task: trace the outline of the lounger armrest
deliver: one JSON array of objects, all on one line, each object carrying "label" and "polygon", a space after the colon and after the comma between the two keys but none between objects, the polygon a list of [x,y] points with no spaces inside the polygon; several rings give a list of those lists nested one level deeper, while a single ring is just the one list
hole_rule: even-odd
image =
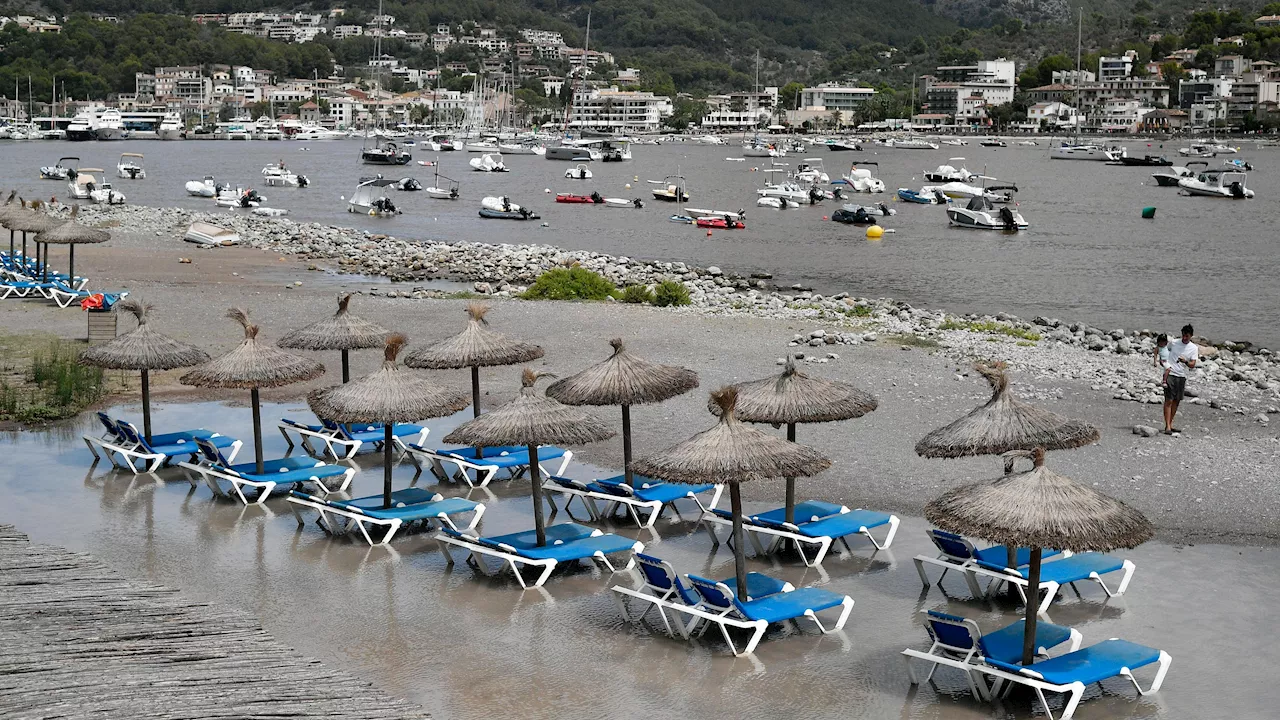
[{"label": "lounger armrest", "polygon": [[308,429],[310,428],[306,425],[297,421],[287,418],[281,418],[280,422],[288,425],[295,428],[304,429]]},{"label": "lounger armrest", "polygon": [[984,661],[991,666],[1017,675],[1021,675],[1036,679],[1042,679],[1043,676],[1036,672],[1025,667],[991,658],[984,658]]},{"label": "lounger armrest", "polygon": [[975,561],[978,566],[988,570],[1009,574],[1011,576],[1021,578],[1025,576],[1019,570],[1013,569],[994,563],[975,558]]}]

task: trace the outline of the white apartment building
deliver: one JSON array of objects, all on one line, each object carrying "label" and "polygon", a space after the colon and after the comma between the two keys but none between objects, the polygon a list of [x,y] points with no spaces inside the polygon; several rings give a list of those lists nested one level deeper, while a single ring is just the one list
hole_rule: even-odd
[{"label": "white apartment building", "polygon": [[1078,120],[1078,113],[1074,107],[1060,102],[1044,102],[1030,106],[1027,111],[1028,121],[1036,127],[1045,126],[1050,128],[1061,127],[1074,127]]},{"label": "white apartment building", "polygon": [[1061,71],[1052,71],[1051,76],[1051,84],[1078,85],[1091,84],[1097,82],[1097,77],[1095,73],[1087,70],[1065,70]]},{"label": "white apartment building", "polygon": [[876,90],[872,88],[842,86],[836,83],[824,83],[817,86],[804,88],[801,92],[801,109],[807,111],[830,112],[838,111],[846,114],[859,108],[876,95]]},{"label": "white apartment building", "polygon": [[509,48],[509,43],[506,39],[493,36],[465,36],[457,41],[462,44],[476,47],[486,54],[505,54]]},{"label": "white apartment building", "polygon": [[1130,77],[1137,62],[1137,51],[1130,50],[1120,56],[1103,56],[1099,58],[1098,81],[1103,82],[1114,80],[1118,80]]},{"label": "white apartment building", "polygon": [[767,87],[761,92],[745,92],[708,96],[706,100],[708,111],[701,121],[702,128],[734,129],[738,130],[752,128],[767,124],[778,102],[778,87]]},{"label": "white apartment building", "polygon": [[360,36],[364,34],[364,30],[363,26],[357,25],[337,25],[333,28],[332,37],[336,40],[341,40],[346,38]]},{"label": "white apartment building", "polygon": [[525,40],[535,45],[548,45],[557,46],[564,45],[562,34],[556,31],[541,30],[535,29],[523,29],[519,32]]},{"label": "white apartment building", "polygon": [[1100,131],[1109,133],[1132,132],[1137,131],[1141,126],[1143,117],[1155,110],[1138,100],[1129,98],[1116,98],[1107,100],[1092,113],[1089,118],[1089,125]]},{"label": "white apartment building", "polygon": [[655,131],[660,129],[662,121],[674,112],[671,100],[668,96],[655,96],[652,92],[624,91],[611,87],[607,89],[594,89],[575,92],[569,123],[569,127],[588,128],[618,132],[633,131]]}]

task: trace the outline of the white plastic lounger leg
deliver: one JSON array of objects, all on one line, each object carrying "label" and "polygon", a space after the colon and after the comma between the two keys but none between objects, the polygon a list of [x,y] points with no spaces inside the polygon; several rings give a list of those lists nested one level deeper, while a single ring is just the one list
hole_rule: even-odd
[{"label": "white plastic lounger leg", "polygon": [[829,630],[822,622],[815,611],[809,610],[804,614],[811,619],[817,626],[822,634],[829,634],[841,630],[845,625],[854,605],[854,600],[847,595],[841,603],[842,610],[835,624]]},{"label": "white plastic lounger leg", "polygon": [[883,550],[890,547],[896,534],[900,521],[896,515],[890,515],[889,525],[889,529],[883,542],[877,542],[869,529],[864,528],[860,531],[866,536],[877,550]]},{"label": "white plastic lounger leg", "polygon": [[730,638],[726,625],[722,623],[720,626],[724,636],[729,643],[730,647],[734,652],[735,656],[740,656],[752,654],[764,636],[767,629],[767,623],[761,620],[754,623],[754,630],[752,635],[744,649],[741,653],[737,651]]},{"label": "white plastic lounger leg", "polygon": [[[1061,587],[1059,583],[1052,581],[1041,583],[1042,592],[1045,594],[1037,609],[1038,614],[1047,612]],[[1024,601],[1026,605],[1026,593],[1023,593]]]},{"label": "white plastic lounger leg", "polygon": [[1132,561],[1125,559],[1123,562],[1123,575],[1117,590],[1113,592],[1096,572],[1089,576],[1100,585],[1106,594],[1110,597],[1114,597],[1123,595],[1134,574],[1136,567]]}]

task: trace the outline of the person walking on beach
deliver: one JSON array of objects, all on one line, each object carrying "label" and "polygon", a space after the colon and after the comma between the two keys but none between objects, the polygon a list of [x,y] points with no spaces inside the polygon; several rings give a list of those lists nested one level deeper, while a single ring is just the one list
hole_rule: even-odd
[{"label": "person walking on beach", "polygon": [[1188,323],[1181,330],[1181,338],[1168,346],[1168,359],[1165,364],[1166,370],[1164,386],[1164,395],[1165,399],[1163,411],[1165,425],[1164,434],[1171,435],[1182,431],[1173,426],[1174,420],[1179,404],[1184,396],[1188,371],[1195,368],[1199,359],[1199,351],[1197,345],[1191,340],[1195,329]]}]

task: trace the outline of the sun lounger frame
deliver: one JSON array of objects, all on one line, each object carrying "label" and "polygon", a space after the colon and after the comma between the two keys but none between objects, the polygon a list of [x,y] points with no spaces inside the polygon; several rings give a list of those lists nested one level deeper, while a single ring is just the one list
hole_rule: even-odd
[{"label": "sun lounger frame", "polygon": [[[485,488],[502,468],[498,465],[486,464],[483,458],[474,460],[453,455],[441,453],[421,445],[412,443],[405,446],[406,455],[420,470],[424,468],[418,456],[429,461],[431,472],[442,481],[456,481],[460,478],[471,488]],[[572,450],[564,449],[559,468],[554,472],[550,472],[542,465],[544,461],[531,458],[531,462],[538,462],[541,474],[562,476],[573,456]],[[516,480],[528,471],[528,465],[507,467],[511,479]],[[457,469],[453,474],[446,472],[445,464],[451,465]],[[476,474],[476,479],[472,480],[469,470]]]},{"label": "sun lounger frame", "polygon": [[[449,546],[461,547],[467,551],[465,562],[474,569],[489,577],[496,577],[506,569],[510,569],[523,590],[542,587],[560,562],[553,558],[528,558],[520,555],[514,546],[504,545],[499,548],[484,545],[474,541],[471,536],[463,533],[452,535],[442,532],[434,537],[440,543],[448,564],[452,566],[456,563]],[[634,554],[644,550],[644,544],[637,540],[629,549],[627,563],[621,568],[616,567],[602,551],[596,551],[590,558],[596,565],[612,574],[634,567],[635,561]],[[542,568],[532,584],[527,582],[522,572],[523,567]],[[501,561],[497,568],[490,567],[485,558],[492,558]],[[596,528],[589,537],[598,537],[606,534]]]},{"label": "sun lounger frame", "polygon": [[[335,488],[327,484],[325,480],[313,475],[302,480],[277,481],[252,479],[241,475],[221,465],[202,463],[181,462],[176,465],[198,475],[216,496],[226,499],[238,500],[245,505],[263,504],[278,486],[305,483],[311,483],[323,495],[345,491],[350,484],[356,472],[355,468],[344,468],[340,485]],[[258,489],[257,496],[251,501],[242,490],[246,487]],[[197,483],[196,477],[188,473],[188,479],[194,488]],[[230,491],[224,489],[219,481],[225,481],[230,487]],[[316,467],[338,467],[319,462]],[[336,476],[327,479],[334,480]]]},{"label": "sun lounger frame", "polygon": [[[574,496],[579,498],[593,520],[598,521],[615,513],[618,508],[625,507],[631,517],[640,528],[652,529],[665,508],[670,507],[679,515],[676,500],[691,499],[697,504],[700,517],[715,509],[723,493],[723,484],[716,484],[710,502],[705,505],[692,489],[680,498],[665,502],[655,500],[647,501],[637,496],[633,488],[625,483],[616,483],[620,491],[629,494],[621,495],[590,490],[585,484],[578,481],[555,476],[544,481],[542,490],[569,496],[565,503],[566,512]],[[544,496],[554,512],[558,510],[552,493]],[[642,518],[640,513],[643,509],[648,511],[647,516]],[[597,502],[604,503],[604,511],[600,510]]]},{"label": "sun lounger frame", "polygon": [[[837,539],[849,553],[853,552],[846,535],[838,538],[827,536],[811,536],[782,528],[758,524],[751,521],[750,516],[743,516],[743,529],[759,555],[773,554],[787,541],[792,541],[806,566],[814,567],[823,561]],[[891,546],[901,520],[895,515],[889,514],[889,529],[883,541],[877,541],[868,527],[862,526],[855,533],[865,535],[878,552]],[[732,527],[732,521],[713,512],[703,512],[701,519],[713,541],[713,546],[718,546],[721,542],[715,529],[716,525]],[[864,509],[860,508],[853,510],[841,505],[840,515]],[[817,546],[812,558],[805,550],[806,545]],[[762,544],[758,536],[767,536],[769,545]],[[731,541],[731,535],[725,538]]]},{"label": "sun lounger frame", "polygon": [[[321,498],[293,493],[287,499],[300,528],[306,524],[299,508],[311,508],[319,513],[315,523],[328,534],[337,536],[350,533],[356,528],[370,546],[388,544],[401,528],[410,523],[420,521],[428,523],[432,521],[461,533],[472,531],[483,516],[486,506],[482,503],[476,503],[474,509],[464,512],[472,512],[471,521],[460,528],[448,514],[442,512],[419,520],[407,521],[402,518],[381,518],[369,515],[354,507],[338,505]],[[372,528],[384,528],[385,532],[380,540],[375,541],[368,531]],[[426,505],[442,501],[444,497],[437,494],[434,499],[420,504]],[[343,518],[340,523],[333,518]]]},{"label": "sun lounger frame", "polygon": [[[741,615],[735,604],[723,609],[711,604],[704,595],[702,609],[697,612],[704,615],[707,622],[699,632],[703,633],[713,624],[719,628],[723,637],[736,657],[752,654],[764,636],[770,623],[764,620],[750,620]],[[835,623],[829,629],[813,610],[805,610],[802,616],[811,619],[822,634],[831,634],[843,629],[854,605],[854,600],[845,594],[841,604],[841,611]],[[739,651],[729,632],[730,627],[748,630],[753,632],[743,650]],[[714,582],[717,589],[728,597],[734,597],[733,591],[722,582]],[[798,631],[802,631],[797,617],[784,622],[791,622]],[[696,582],[690,578],[690,582],[701,595]]]},{"label": "sun lounger frame", "polygon": [[[319,431],[312,427],[283,417],[277,426],[289,449],[295,448],[295,442],[289,433],[296,432],[299,436],[298,444],[309,454],[315,456],[319,455],[340,460],[352,459],[367,442],[351,438],[346,438],[341,435],[342,430],[339,426],[331,430],[322,424]],[[430,433],[429,427],[423,426],[412,444],[424,445]],[[402,454],[408,450],[407,444],[401,437],[393,435],[392,440]],[[312,440],[317,440],[324,443],[326,449],[322,452],[312,445]]]},{"label": "sun lounger frame", "polygon": [[[141,448],[140,444],[129,442],[126,436],[118,430],[113,432],[104,428],[103,432],[99,437],[88,434],[81,437],[94,457],[95,462],[104,457],[117,469],[128,469],[134,474],[153,473],[171,460],[173,456],[147,452]],[[227,458],[228,462],[233,462],[244,443],[237,439],[224,449],[228,451]],[[197,457],[200,451],[193,440],[191,457]],[[211,437],[224,437],[219,433],[212,433]],[[100,418],[106,417],[104,413],[99,413]],[[141,433],[134,429],[141,438]],[[100,456],[98,449],[103,450]],[[114,423],[122,421],[110,420]]]}]

